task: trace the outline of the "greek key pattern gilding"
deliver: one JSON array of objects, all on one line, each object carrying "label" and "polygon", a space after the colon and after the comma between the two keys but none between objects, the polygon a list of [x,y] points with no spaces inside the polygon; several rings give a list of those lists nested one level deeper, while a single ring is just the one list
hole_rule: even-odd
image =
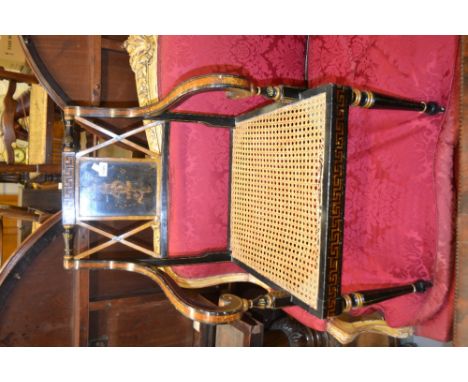
[{"label": "greek key pattern gilding", "polygon": [[337,314],[337,299],[340,294],[340,267],[342,250],[344,203],[345,194],[346,146],[346,113],[348,107],[345,89],[338,87],[336,91],[336,117],[333,155],[331,193],[328,255],[327,260],[327,307],[326,305],[327,316],[333,316]]},{"label": "greek key pattern gilding", "polygon": [[75,152],[64,152],[62,159],[62,194],[63,224],[66,225],[71,224],[75,224],[75,200],[74,196],[75,162]]}]

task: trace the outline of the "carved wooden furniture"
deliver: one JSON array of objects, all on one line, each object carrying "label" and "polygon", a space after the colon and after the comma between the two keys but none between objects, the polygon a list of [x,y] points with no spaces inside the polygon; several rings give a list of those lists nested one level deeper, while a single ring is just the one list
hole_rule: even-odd
[{"label": "carved wooden furniture", "polygon": [[[3,218],[5,217],[11,219],[23,221],[32,223],[33,226],[36,227],[40,226],[51,214],[38,210],[30,208],[24,207],[20,207],[12,205],[6,205],[0,204],[0,266],[2,263],[3,255]],[[18,242],[20,239],[18,236]]]},{"label": "carved wooden furniture", "polygon": [[[175,311],[151,280],[129,272],[115,272],[100,271],[90,272],[84,270],[73,273],[73,307],[76,311],[73,316],[74,335],[73,344],[83,346],[97,342],[97,338],[105,334],[108,338],[107,344],[152,345],[190,345],[191,323]],[[22,36],[22,41],[29,64],[37,78],[54,102],[62,108],[67,104],[76,104],[84,106],[109,106],[114,105],[137,106],[137,97],[133,75],[128,63],[128,56],[122,45],[127,36],[35,36]],[[104,120],[99,120],[99,124],[112,127],[114,134],[133,128],[139,122],[129,119],[113,120],[111,124]],[[103,237],[91,232],[88,240],[81,241],[82,235],[77,232],[77,243],[84,242],[83,247],[92,246]],[[152,316],[154,321],[145,323],[143,327],[132,322],[128,315],[141,322],[141,317]],[[144,132],[136,136],[131,137],[134,142],[145,145]],[[103,228],[108,231],[114,223],[108,221]],[[116,246],[107,248],[116,256]],[[117,333],[121,340],[115,339],[109,331]],[[157,325],[166,325],[165,331],[158,329]],[[144,241],[152,239],[143,233],[138,236],[144,235]],[[150,298],[157,294],[157,301]],[[111,309],[106,308],[109,303],[113,305]],[[112,301],[101,301],[112,297]],[[87,138],[94,138],[88,133]]]},{"label": "carved wooden furniture", "polygon": [[[51,213],[55,213],[61,210],[61,190],[58,189],[58,183],[49,183],[37,184],[33,183],[31,187],[23,186],[19,186],[18,191],[18,206],[26,206],[30,209],[41,211],[51,214]],[[18,225],[18,245],[20,245],[32,232],[35,227],[32,222],[22,220]]]},{"label": "carved wooden furniture", "polygon": [[[60,170],[61,148],[61,143],[63,136],[63,128],[60,120],[55,112],[55,106],[45,90],[39,85],[35,76],[26,74],[7,71],[0,67],[0,78],[9,80],[7,93],[3,101],[4,109],[1,118],[1,138],[3,142],[4,150],[3,154],[5,162],[0,164],[0,169],[2,173],[2,182],[28,183],[30,172],[38,172],[44,174],[59,174]],[[17,100],[13,98],[18,82],[31,83],[31,90],[22,94]],[[22,118],[27,130],[18,122]]]},{"label": "carved wooden furniture", "polygon": [[[0,218],[0,267],[4,262],[15,249],[18,235],[17,228],[17,221],[14,219],[4,219],[1,215]],[[0,199],[3,204],[16,204],[18,199],[16,195],[0,195]]]},{"label": "carved wooden furniture", "polygon": [[[68,269],[112,269],[132,271],[148,276],[160,286],[177,309],[187,317],[205,323],[218,324],[236,320],[249,308],[276,308],[299,305],[320,318],[337,316],[343,312],[409,293],[423,292],[431,285],[430,281],[416,280],[412,284],[392,288],[357,292],[341,295],[340,286],[346,152],[347,115],[349,106],[416,111],[432,115],[445,110],[434,102],[409,101],[344,86],[331,84],[312,89],[301,89],[284,86],[259,87],[240,76],[215,74],[192,78],[179,85],[159,102],[139,108],[107,108],[66,106],[64,110],[66,133],[63,161],[63,217],[65,245],[64,265]],[[170,121],[191,121],[230,129],[232,135],[231,158],[230,223],[230,250],[223,253],[208,253],[198,256],[167,258],[167,205],[170,201],[167,188],[167,173],[169,126]],[[199,303],[194,295],[187,296],[175,279],[171,278],[170,267],[174,265],[232,261],[248,271],[248,280],[264,287],[267,293],[252,299],[243,299],[229,294],[221,297],[220,307],[214,308]],[[258,96],[275,101],[272,105],[235,117],[219,115],[170,112],[171,108],[190,96],[201,92],[226,90],[230,96]],[[147,124],[120,135],[111,132],[89,119],[110,117],[154,120],[154,124],[164,123],[161,155],[131,141],[129,137],[153,126]],[[74,122],[91,126],[111,138],[91,148],[75,152],[72,136]],[[114,244],[124,244],[150,257],[122,261],[91,259],[93,254]],[[145,154],[147,159],[126,160],[86,156],[101,148],[118,142]],[[73,250],[73,228],[75,224],[100,234],[110,240],[83,252]],[[95,221],[101,219],[118,219],[138,221],[130,230],[117,234],[100,229]],[[154,248],[143,247],[127,238],[150,227],[154,232]],[[142,171],[145,175],[131,173],[131,169]],[[224,277],[221,282],[229,281],[229,277]]]},{"label": "carved wooden furniture", "polygon": [[40,223],[43,223],[50,215],[48,213],[26,207],[21,207],[10,205],[0,205],[0,217],[4,216],[15,219],[24,220]]},{"label": "carved wooden furniture", "polygon": [[[140,346],[192,346],[192,322],[178,313],[155,284],[151,280],[133,273],[100,271],[64,272],[62,267],[63,241],[59,224],[60,241],[37,253],[24,252],[24,247],[20,248],[14,260],[0,277],[0,299],[6,302],[0,310],[0,343],[7,345],[47,345],[53,344],[63,346],[77,345]],[[68,104],[93,105],[137,105],[133,74],[128,64],[128,55],[121,46],[126,36],[37,36],[27,39],[25,47],[32,50],[32,66],[34,74],[56,104],[64,104],[56,94],[64,95]],[[27,171],[45,174],[61,174],[60,163],[52,165],[0,164],[0,178],[4,181],[26,183],[29,178],[22,176]],[[125,131],[134,121],[127,119],[113,122],[114,132]],[[100,239],[92,232],[89,236],[90,246]],[[80,245],[84,236],[77,232],[76,244]],[[41,227],[40,232],[43,236],[39,240],[50,240]],[[135,142],[145,143],[143,132],[142,137],[134,138]],[[45,181],[59,182],[60,178],[49,178]],[[31,322],[41,323],[38,330]],[[24,315],[24,320],[18,319],[18,312]],[[17,335],[9,335],[13,329]],[[38,246],[36,241],[31,248]]]},{"label": "carved wooden furniture", "polygon": [[23,107],[17,108],[24,105],[18,105],[18,101],[13,98],[18,82],[23,82],[33,84],[37,84],[37,80],[34,76],[25,74],[8,71],[1,67],[0,68],[0,79],[4,79],[9,81],[7,91],[3,100],[3,112],[1,118],[1,135],[4,146],[4,150],[5,162],[12,165],[15,161],[20,162],[24,162],[25,158],[24,152],[20,149],[13,149],[12,144],[15,143],[17,136],[23,139],[27,134],[19,124],[17,120],[18,118],[18,114],[22,117],[26,117],[26,112]]}]

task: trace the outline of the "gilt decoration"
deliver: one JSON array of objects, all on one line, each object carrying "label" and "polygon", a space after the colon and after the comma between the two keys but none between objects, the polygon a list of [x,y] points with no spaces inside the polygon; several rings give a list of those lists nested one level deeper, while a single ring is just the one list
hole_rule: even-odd
[{"label": "gilt decoration", "polygon": [[[157,58],[157,36],[137,35],[130,35],[128,39],[125,41],[124,46],[129,55],[130,66],[135,74],[137,95],[140,106],[145,106],[158,101]],[[161,154],[162,138],[162,126],[158,125],[146,130],[146,134],[150,150]],[[144,125],[150,123],[150,121],[144,121]]]}]

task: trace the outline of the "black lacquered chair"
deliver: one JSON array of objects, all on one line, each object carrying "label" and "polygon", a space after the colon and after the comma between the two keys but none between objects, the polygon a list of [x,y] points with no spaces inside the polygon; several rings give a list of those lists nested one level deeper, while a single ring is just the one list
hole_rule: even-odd
[{"label": "black lacquered chair", "polygon": [[[412,284],[386,289],[361,291],[341,295],[341,267],[343,239],[348,108],[352,106],[367,108],[396,109],[432,114],[443,112],[444,108],[434,103],[405,100],[334,84],[308,89],[281,86],[259,87],[244,78],[231,75],[215,74],[190,79],[175,88],[167,97],[152,105],[138,108],[90,108],[69,106],[64,109],[66,128],[63,158],[63,219],[66,248],[64,263],[66,268],[117,269],[136,272],[151,278],[160,286],[177,309],[191,319],[210,324],[226,323],[237,319],[249,308],[280,308],[297,304],[319,318],[333,317],[347,311],[408,293],[423,292],[432,284],[426,280],[415,280]],[[169,127],[171,121],[189,121],[230,129],[232,138],[230,191],[229,248],[226,252],[174,258],[167,257],[167,206],[170,201],[167,172]],[[174,278],[171,265],[234,261],[247,272],[245,277],[238,279],[221,276],[217,282],[250,281],[263,287],[266,292],[252,299],[245,299],[229,294],[221,296],[220,307],[207,306],[181,287],[185,284]],[[235,117],[221,115],[176,113],[169,110],[190,96],[204,91],[227,91],[230,96],[262,96],[274,103]],[[75,151],[72,137],[75,120],[109,136],[108,141],[80,151]],[[113,117],[155,121],[121,135],[114,134],[90,119]],[[73,228],[77,224],[109,239],[104,243],[81,252],[73,251]],[[128,159],[89,157],[92,152],[117,142],[145,154],[146,159]],[[136,257],[132,261],[94,260],[92,255],[116,243],[125,245],[147,257]],[[162,125],[161,153],[153,152],[132,142],[130,137],[155,125]],[[93,225],[98,220],[135,220],[143,223],[127,231],[117,235]],[[154,248],[146,248],[132,241],[129,237],[146,229],[153,229]]]}]

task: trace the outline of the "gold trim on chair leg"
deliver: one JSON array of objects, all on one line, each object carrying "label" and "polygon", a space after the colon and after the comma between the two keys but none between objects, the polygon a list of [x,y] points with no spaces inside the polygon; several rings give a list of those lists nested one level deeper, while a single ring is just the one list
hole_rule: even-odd
[{"label": "gold trim on chair leg", "polygon": [[211,276],[199,278],[187,278],[183,277],[178,274],[170,267],[160,267],[159,269],[169,275],[180,287],[184,288],[193,289],[204,288],[221,284],[237,282],[247,282],[255,284],[263,288],[269,292],[273,290],[273,289],[263,282],[252,275],[248,273],[230,273],[218,276]]},{"label": "gold trim on chair leg", "polygon": [[[159,101],[158,90],[157,65],[158,59],[158,36],[130,35],[128,39],[125,41],[124,46],[129,55],[130,66],[135,74],[136,88],[139,102],[139,106],[146,106]],[[161,124],[146,130],[146,136],[148,141],[149,149],[154,152],[161,153],[162,141],[162,126]],[[152,121],[144,121],[144,124],[150,123]]]},{"label": "gold trim on chair leg", "polygon": [[337,318],[330,318],[327,323],[327,332],[342,344],[347,344],[351,342],[359,335],[363,333],[374,333],[381,334],[397,338],[406,338],[412,335],[414,331],[412,327],[407,327],[393,328],[388,325],[385,320],[370,320],[351,322],[346,322]]}]

